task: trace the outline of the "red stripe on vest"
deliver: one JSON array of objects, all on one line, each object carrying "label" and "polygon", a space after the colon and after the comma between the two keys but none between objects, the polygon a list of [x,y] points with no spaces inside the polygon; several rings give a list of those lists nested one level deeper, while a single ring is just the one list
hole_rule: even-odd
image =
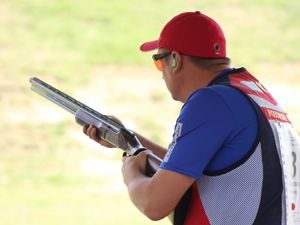
[{"label": "red stripe on vest", "polygon": [[185,221],[184,225],[210,225],[210,223],[206,214],[204,208],[200,199],[200,197],[196,183],[195,182],[192,186],[192,194],[190,202],[189,208]]},{"label": "red stripe on vest", "polygon": [[234,76],[229,76],[230,81],[232,85],[242,90],[244,93],[254,95],[263,98],[268,101],[274,105],[278,105],[278,104],[271,94],[268,91],[258,80],[249,73],[247,71],[237,74],[232,75]]},{"label": "red stripe on vest", "polygon": [[[254,77],[249,73],[245,71],[239,74],[234,74],[233,76],[229,76],[230,81],[233,86],[238,88],[245,93],[249,95],[249,94],[257,96],[262,98],[268,101],[275,106],[279,104],[276,101],[263,85]],[[277,111],[277,110],[261,107],[264,113],[268,120],[275,120],[277,121],[290,123],[286,113]]]}]

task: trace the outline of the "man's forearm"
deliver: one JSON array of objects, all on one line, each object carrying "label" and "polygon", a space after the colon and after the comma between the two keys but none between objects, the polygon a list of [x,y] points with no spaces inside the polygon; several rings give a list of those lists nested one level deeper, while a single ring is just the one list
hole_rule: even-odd
[{"label": "man's forearm", "polygon": [[142,144],[143,146],[149,150],[150,150],[156,155],[162,159],[163,159],[167,151],[167,149],[158,144],[155,143],[149,139],[143,136],[138,133],[135,133]]},{"label": "man's forearm", "polygon": [[150,199],[145,197],[151,193],[147,193],[148,188],[147,188],[151,179],[151,178],[148,177],[141,173],[137,173],[133,175],[133,176],[127,184],[126,184],[130,198],[134,205],[145,215],[149,217],[149,213],[148,211],[149,203],[146,201]]},{"label": "man's forearm", "polygon": [[[153,182],[152,178],[145,176],[142,170],[135,165],[129,162],[125,162],[123,166],[123,175],[124,183],[126,184],[130,198],[134,205],[146,216],[152,220],[158,220],[164,217],[160,215],[162,210],[156,207],[159,206],[161,205],[156,203],[160,200],[152,192],[155,190],[151,187]],[[130,159],[126,159],[129,161],[131,160],[131,156]]]}]

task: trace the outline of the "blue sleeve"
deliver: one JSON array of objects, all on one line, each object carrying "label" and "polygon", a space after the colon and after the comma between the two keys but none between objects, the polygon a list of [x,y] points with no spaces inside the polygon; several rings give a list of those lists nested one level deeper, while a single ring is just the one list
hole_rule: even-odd
[{"label": "blue sleeve", "polygon": [[232,113],[226,103],[220,95],[209,88],[204,88],[198,90],[191,96],[184,105],[177,120],[173,136],[173,140],[169,147],[168,151],[161,165],[161,168],[174,171],[180,173],[199,179],[202,175],[203,171],[215,154],[220,148],[232,131],[233,123]]}]

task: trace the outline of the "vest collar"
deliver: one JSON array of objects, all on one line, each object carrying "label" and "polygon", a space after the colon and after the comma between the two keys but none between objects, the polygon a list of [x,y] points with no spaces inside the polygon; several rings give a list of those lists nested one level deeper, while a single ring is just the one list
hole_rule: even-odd
[{"label": "vest collar", "polygon": [[229,68],[224,70],[219,73],[209,82],[207,86],[211,86],[212,85],[223,78],[227,77],[228,75],[236,73],[240,73],[245,71],[247,70],[243,67],[239,68]]}]

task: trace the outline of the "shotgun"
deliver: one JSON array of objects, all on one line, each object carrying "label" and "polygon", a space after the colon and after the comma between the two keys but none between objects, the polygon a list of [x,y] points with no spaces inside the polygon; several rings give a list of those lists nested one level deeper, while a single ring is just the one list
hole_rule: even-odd
[{"label": "shotgun", "polygon": [[[115,121],[91,108],[66,94],[43,81],[35,77],[31,77],[29,81],[30,81],[31,85],[31,90],[41,95],[74,115],[76,122],[80,125],[88,125],[93,124],[97,129],[97,134],[101,139],[105,140],[113,145],[118,148],[122,150],[127,154],[131,156],[136,155],[140,152],[146,150],[138,139],[135,133],[128,129],[123,125]],[[159,157],[152,153],[147,154],[147,160],[146,175],[153,176],[158,169],[160,164],[162,161]]]}]

